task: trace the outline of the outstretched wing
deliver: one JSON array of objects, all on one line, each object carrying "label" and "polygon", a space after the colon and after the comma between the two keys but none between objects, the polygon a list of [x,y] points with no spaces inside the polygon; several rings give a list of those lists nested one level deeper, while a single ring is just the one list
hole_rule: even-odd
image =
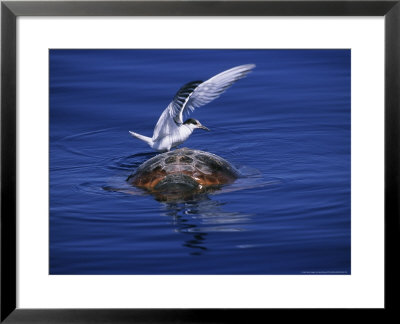
[{"label": "outstretched wing", "polygon": [[[254,64],[248,64],[235,67],[225,71],[217,75],[202,83],[200,83],[189,93],[183,99],[183,95],[190,90],[190,86],[188,88],[182,88],[182,96],[179,91],[172,102],[171,101],[170,108],[175,120],[178,124],[183,122],[183,116],[191,112],[196,108],[206,104],[217,98],[235,82],[240,79],[246,76],[255,66]],[[187,84],[191,85],[192,83]]]},{"label": "outstretched wing", "polygon": [[154,130],[152,139],[154,141],[159,138],[161,138],[169,134],[171,134],[173,129],[178,127],[182,123],[177,123],[175,120],[175,115],[173,106],[174,104],[183,106],[188,97],[191,95],[198,85],[204,82],[202,81],[193,81],[186,84],[180,88],[174,97],[173,100],[163,112],[160,117],[158,121]]},{"label": "outstretched wing", "polygon": [[220,95],[236,81],[246,76],[255,66],[254,64],[248,64],[235,67],[218,74],[204,82],[202,81],[193,81],[186,84],[177,92],[172,101],[164,111],[157,122],[153,135],[153,140],[164,137],[166,135],[171,133],[171,131],[179,125],[183,123],[183,116],[191,112],[196,108],[204,105],[219,97]]}]

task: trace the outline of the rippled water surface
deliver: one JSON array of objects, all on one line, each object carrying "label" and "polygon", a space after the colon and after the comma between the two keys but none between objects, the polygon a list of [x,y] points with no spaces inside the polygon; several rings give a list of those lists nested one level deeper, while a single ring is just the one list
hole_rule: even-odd
[{"label": "rippled water surface", "polygon": [[[350,50],[50,50],[50,274],[350,274]],[[139,165],[156,154],[144,143],[130,136],[129,129],[150,137],[159,116],[179,88],[189,81],[206,79],[228,68],[247,63],[256,63],[255,71],[236,83],[218,99],[196,110],[191,116],[210,128],[211,132],[196,130],[184,146],[217,154],[229,161],[241,171],[244,177],[219,191],[187,201],[159,202],[154,197],[127,184],[126,179]]]}]

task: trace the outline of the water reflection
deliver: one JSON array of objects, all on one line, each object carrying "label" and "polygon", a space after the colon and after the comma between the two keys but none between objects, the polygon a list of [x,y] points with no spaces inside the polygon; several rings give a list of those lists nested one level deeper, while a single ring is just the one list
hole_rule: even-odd
[{"label": "water reflection", "polygon": [[213,232],[229,232],[246,231],[245,224],[249,224],[251,218],[251,214],[245,214],[237,212],[231,212],[224,209],[225,203],[211,199],[208,195],[204,195],[195,200],[183,202],[171,202],[163,203],[164,215],[171,217],[173,222],[172,223],[175,227],[175,231],[182,234],[183,240],[182,246],[186,247],[190,249],[189,254],[194,255],[201,255],[210,249],[207,245],[207,235]]}]

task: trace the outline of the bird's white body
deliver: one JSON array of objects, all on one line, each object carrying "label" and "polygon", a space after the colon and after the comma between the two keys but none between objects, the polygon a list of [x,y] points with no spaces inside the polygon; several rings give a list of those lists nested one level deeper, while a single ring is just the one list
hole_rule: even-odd
[{"label": "bird's white body", "polygon": [[246,76],[256,65],[248,64],[235,67],[218,74],[206,81],[195,81],[187,83],[178,91],[173,100],[163,112],[160,117],[155,127],[152,138],[130,131],[131,135],[145,142],[153,149],[161,152],[168,151],[172,148],[176,147],[186,141],[196,128],[208,129],[195,119],[189,119],[183,122],[183,115],[192,111],[196,108],[205,105],[218,97],[236,81]]},{"label": "bird's white body", "polygon": [[195,129],[187,125],[182,124],[181,126],[177,126],[172,129],[168,135],[161,138],[155,141],[151,138],[130,131],[131,135],[142,140],[147,143],[153,149],[162,152],[168,151],[172,148],[176,147],[185,142]]}]

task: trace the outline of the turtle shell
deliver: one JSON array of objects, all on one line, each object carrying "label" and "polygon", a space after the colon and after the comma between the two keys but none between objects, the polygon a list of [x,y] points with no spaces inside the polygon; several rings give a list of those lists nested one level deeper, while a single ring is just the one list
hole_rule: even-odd
[{"label": "turtle shell", "polygon": [[182,148],[176,150],[160,154],[144,162],[127,180],[132,185],[152,191],[158,191],[178,186],[185,189],[199,189],[218,186],[234,182],[239,176],[239,172],[226,160],[214,154],[198,150],[194,150],[186,148]]}]

